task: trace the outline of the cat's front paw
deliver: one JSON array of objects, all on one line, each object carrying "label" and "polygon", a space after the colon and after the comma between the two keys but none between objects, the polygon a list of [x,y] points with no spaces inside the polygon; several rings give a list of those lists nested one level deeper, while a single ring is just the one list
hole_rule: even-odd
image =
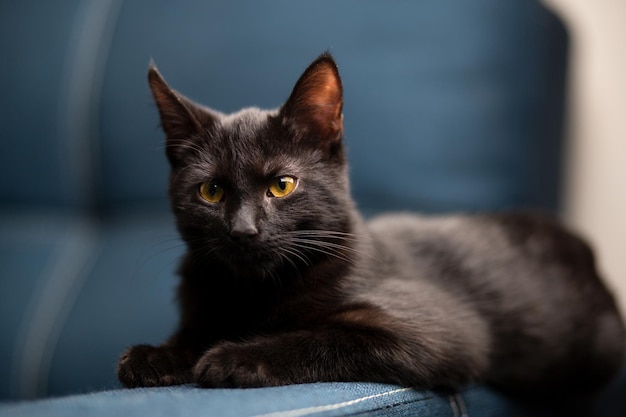
[{"label": "cat's front paw", "polygon": [[293,382],[288,379],[280,376],[276,364],[271,364],[267,354],[263,349],[253,345],[240,344],[229,342],[224,342],[207,351],[198,361],[193,371],[195,382],[204,387],[225,387],[229,388],[238,387],[257,387],[285,385]]},{"label": "cat's front paw", "polygon": [[155,347],[147,345],[138,345],[130,348],[121,355],[117,367],[117,376],[121,383],[128,388],[178,385],[192,382],[191,361],[188,353],[171,347]]}]

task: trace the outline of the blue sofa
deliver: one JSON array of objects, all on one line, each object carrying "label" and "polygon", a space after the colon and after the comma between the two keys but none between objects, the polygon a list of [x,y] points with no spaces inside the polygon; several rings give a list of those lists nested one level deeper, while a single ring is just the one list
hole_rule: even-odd
[{"label": "blue sofa", "polygon": [[[355,199],[367,215],[386,210],[418,210],[424,212],[475,211],[530,207],[558,213],[568,38],[560,21],[537,1],[478,0],[470,2],[427,1],[387,3],[370,1],[181,2],[104,0],[54,0],[33,5],[27,2],[0,2],[0,81],[0,285],[0,416],[37,415],[138,415],[295,416],[308,415],[519,416],[552,412],[517,403],[481,385],[446,394],[370,383],[328,383],[249,390],[204,390],[193,387],[121,390],[114,373],[118,355],[127,346],[140,343],[158,344],[172,332],[178,320],[173,295],[177,259],[183,251],[166,200],[167,165],[157,115],[148,90],[145,71],[152,57],[170,84],[186,95],[226,112],[245,106],[276,107],[285,100],[301,71],[320,53],[329,48],[339,63],[345,90],[345,128]],[[617,394],[625,384],[623,378],[592,402],[573,407],[579,411],[593,406],[594,415],[625,415],[626,406]],[[403,182],[387,182],[389,175],[407,179]]]}]

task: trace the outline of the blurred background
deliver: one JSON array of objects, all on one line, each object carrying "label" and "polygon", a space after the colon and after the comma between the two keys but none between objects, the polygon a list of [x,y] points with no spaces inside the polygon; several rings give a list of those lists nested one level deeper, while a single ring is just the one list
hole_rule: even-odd
[{"label": "blurred background", "polygon": [[568,84],[567,146],[563,204],[564,215],[567,221],[590,238],[597,248],[600,265],[610,283],[618,293],[623,311],[626,306],[626,76],[626,28],[623,23],[626,18],[626,2],[603,0],[590,2],[582,0],[547,0],[546,3],[564,19],[568,27],[572,46],[569,60],[570,74]]},{"label": "blurred background", "polygon": [[345,129],[354,197],[367,215],[390,210],[414,210],[427,213],[473,212],[529,208],[555,214],[589,238],[597,248],[601,269],[626,306],[626,186],[626,87],[625,83],[626,5],[617,1],[549,0],[400,1],[395,3],[361,0],[301,2],[285,0],[262,1],[61,0],[41,1],[0,2],[0,374],[0,398],[29,398],[116,387],[115,364],[119,353],[129,344],[162,342],[173,330],[177,319],[173,293],[177,260],[183,250],[168,209],[166,193],[168,171],[157,114],[146,83],[147,62],[153,59],[170,85],[190,98],[228,113],[245,106],[277,107],[286,99],[299,75],[318,54],[330,49],[339,64],[345,95]]}]

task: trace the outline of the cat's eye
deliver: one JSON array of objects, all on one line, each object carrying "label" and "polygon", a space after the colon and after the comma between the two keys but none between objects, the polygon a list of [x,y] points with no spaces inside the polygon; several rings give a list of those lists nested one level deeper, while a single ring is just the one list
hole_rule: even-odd
[{"label": "cat's eye", "polygon": [[286,196],[293,192],[296,187],[297,181],[295,177],[289,176],[282,176],[276,178],[272,180],[268,188],[268,195],[273,196],[271,197],[281,198]]},{"label": "cat's eye", "polygon": [[217,203],[223,200],[224,196],[224,191],[222,187],[212,181],[207,181],[209,182],[202,183],[200,187],[200,195],[202,199],[210,203]]}]

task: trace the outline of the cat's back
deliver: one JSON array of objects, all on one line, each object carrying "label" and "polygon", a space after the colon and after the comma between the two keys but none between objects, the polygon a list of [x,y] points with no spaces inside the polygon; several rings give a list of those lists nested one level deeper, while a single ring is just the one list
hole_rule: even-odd
[{"label": "cat's back", "polygon": [[495,305],[497,309],[504,308],[510,309],[521,303],[535,303],[535,309],[549,308],[556,302],[568,303],[582,298],[587,306],[614,305],[613,300],[598,276],[592,251],[584,241],[548,217],[527,213],[427,216],[408,214],[383,215],[368,221],[368,228],[383,254],[395,266],[393,274],[401,279],[432,281],[462,297],[467,298],[485,308]]},{"label": "cat's back", "polygon": [[421,266],[434,265],[452,267],[453,264],[468,271],[473,270],[492,270],[503,264],[507,265],[507,274],[502,274],[501,280],[516,273],[515,267],[522,268],[525,273],[529,272],[528,268],[537,268],[550,266],[586,272],[595,272],[595,263],[592,251],[584,241],[548,217],[532,213],[494,213],[494,214],[431,216],[425,216],[413,214],[388,214],[373,218],[366,224],[375,241],[380,242],[385,249],[394,256],[403,257]]},{"label": "cat's back", "polygon": [[[414,282],[416,292],[423,282],[437,286],[456,300],[469,305],[490,325],[492,340],[492,366],[486,378],[500,385],[505,381],[512,389],[527,385],[534,375],[552,375],[556,381],[568,381],[572,389],[586,389],[585,384],[608,380],[618,368],[624,353],[624,328],[615,301],[598,276],[592,251],[585,242],[549,218],[534,214],[515,213],[509,214],[437,216],[433,217],[403,214],[381,216],[368,222],[368,227],[390,269],[384,279]],[[511,357],[519,358],[514,366],[510,361]],[[571,369],[578,369],[579,373],[573,374]]]}]

